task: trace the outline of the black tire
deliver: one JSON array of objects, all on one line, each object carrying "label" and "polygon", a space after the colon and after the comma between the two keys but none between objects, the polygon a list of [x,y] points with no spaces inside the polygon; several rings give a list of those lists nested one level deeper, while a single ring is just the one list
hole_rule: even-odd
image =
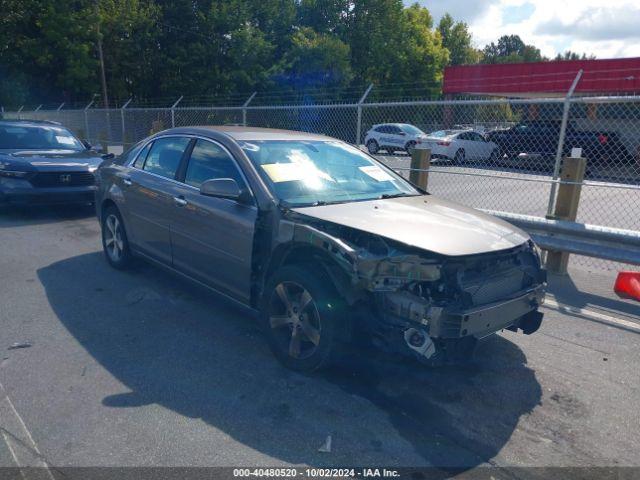
[{"label": "black tire", "polygon": [[[292,265],[279,268],[267,282],[262,301],[261,310],[262,322],[269,345],[276,358],[286,367],[297,371],[310,373],[329,366],[336,359],[341,333],[346,331],[343,317],[341,315],[343,302],[328,276],[323,273],[322,269]],[[310,300],[305,301],[303,291],[309,294]],[[283,300],[283,291],[288,301]]]},{"label": "black tire", "polygon": [[376,140],[370,139],[372,140],[367,141],[366,145],[369,153],[373,155],[378,153],[380,147],[379,146]]},{"label": "black tire", "polygon": [[465,151],[462,149],[458,149],[460,150],[457,150],[454,156],[452,163],[455,165],[459,165],[465,162]]},{"label": "black tire", "polygon": [[498,163],[502,157],[501,152],[499,147],[498,147],[494,149],[493,149],[490,155],[489,160],[492,164]]},{"label": "black tire", "polygon": [[114,268],[121,270],[128,268],[132,262],[132,256],[124,224],[120,213],[116,207],[110,206],[103,212],[101,225],[102,229],[102,240],[103,250],[108,263]]},{"label": "black tire", "polygon": [[416,142],[414,141],[410,141],[405,145],[405,149],[408,154],[411,155],[414,148],[415,148],[416,144]]}]

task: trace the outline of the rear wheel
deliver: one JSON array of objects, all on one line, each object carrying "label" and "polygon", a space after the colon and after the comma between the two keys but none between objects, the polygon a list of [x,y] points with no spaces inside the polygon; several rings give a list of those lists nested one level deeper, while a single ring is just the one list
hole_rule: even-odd
[{"label": "rear wheel", "polygon": [[415,149],[416,143],[415,141],[409,141],[405,146],[405,150],[406,150],[408,154],[412,154],[413,150]]},{"label": "rear wheel", "polygon": [[368,141],[366,145],[369,153],[374,154],[378,153],[379,149],[379,146],[376,140],[372,139]]},{"label": "rear wheel", "polygon": [[118,209],[112,206],[107,208],[102,217],[102,241],[104,253],[109,264],[116,269],[125,269],[130,265],[132,258],[124,225]]},{"label": "rear wheel", "polygon": [[274,354],[282,364],[291,369],[304,372],[312,372],[327,366],[335,359],[340,328],[340,310],[341,300],[329,278],[319,273],[319,269],[304,268],[300,266],[285,266],[278,270],[267,283],[264,294],[261,311],[268,342]]}]

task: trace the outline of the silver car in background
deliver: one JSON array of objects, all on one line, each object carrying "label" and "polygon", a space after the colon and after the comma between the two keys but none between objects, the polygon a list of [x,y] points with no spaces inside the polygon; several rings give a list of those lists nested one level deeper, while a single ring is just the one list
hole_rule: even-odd
[{"label": "silver car in background", "polygon": [[489,140],[483,135],[472,130],[463,129],[465,130],[441,130],[429,133],[426,138],[422,141],[423,146],[431,150],[431,157],[437,159],[443,159],[448,160],[455,164],[461,164],[467,161],[480,162],[497,162],[502,157],[500,148],[497,144]]},{"label": "silver car in background", "polygon": [[432,364],[470,359],[477,340],[503,329],[533,333],[539,328],[543,315],[537,310],[544,298],[546,279],[536,248],[526,233],[501,220],[425,193],[356,147],[326,136],[289,131],[236,127],[182,127],[161,132],[140,142],[117,159],[104,162],[98,170],[96,203],[106,261],[117,269],[128,267],[134,255],[149,260],[256,311],[273,352],[284,365],[300,371],[313,371],[335,361],[344,345],[356,340]]},{"label": "silver car in background", "polygon": [[398,123],[389,123],[387,124],[381,124],[373,125],[371,129],[365,134],[365,145],[370,154],[377,154],[382,149],[386,150],[388,153],[392,154],[397,151],[404,151],[408,153],[417,145],[421,144],[427,137],[423,131],[413,125]]}]

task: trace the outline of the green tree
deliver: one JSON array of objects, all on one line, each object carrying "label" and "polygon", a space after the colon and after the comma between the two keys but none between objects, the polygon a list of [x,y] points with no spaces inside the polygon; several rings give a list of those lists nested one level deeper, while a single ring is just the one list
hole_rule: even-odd
[{"label": "green tree", "polygon": [[285,56],[285,70],[291,77],[295,85],[303,87],[318,86],[330,88],[345,86],[352,78],[349,46],[334,36],[327,34],[319,34],[309,27],[303,27],[292,36],[292,46]]},{"label": "green tree", "polygon": [[442,40],[439,32],[433,29],[433,20],[428,9],[415,4],[402,10],[402,19],[400,32],[402,41],[396,45],[396,54],[392,62],[392,79],[396,82],[409,83],[420,83],[425,84],[432,94],[438,93],[440,89],[444,67],[449,62],[449,52],[442,44]]},{"label": "green tree", "polygon": [[532,45],[528,45],[517,35],[506,35],[499,38],[496,44],[492,42],[483,49],[483,54],[482,63],[486,63],[490,64],[501,63],[535,62],[549,60],[542,55],[539,49]]},{"label": "green tree", "polygon": [[592,54],[588,55],[585,53],[580,54],[575,52],[568,50],[562,53],[558,53],[554,59],[555,61],[568,60],[591,60],[596,59],[596,56]]},{"label": "green tree", "polygon": [[471,34],[466,23],[462,22],[455,22],[451,15],[447,13],[441,19],[438,25],[438,30],[441,36],[443,45],[449,52],[449,65],[458,65],[478,63],[481,56],[480,52],[473,47]]}]

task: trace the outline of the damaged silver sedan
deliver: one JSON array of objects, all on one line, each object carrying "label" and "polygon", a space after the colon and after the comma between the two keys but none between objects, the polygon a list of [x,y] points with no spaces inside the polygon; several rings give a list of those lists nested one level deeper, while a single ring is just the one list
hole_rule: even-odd
[{"label": "damaged silver sedan", "polygon": [[526,233],[499,219],[427,194],[359,149],[329,137],[298,132],[240,127],[182,127],[161,132],[140,142],[118,158],[103,163],[97,173],[98,188],[96,202],[106,260],[115,268],[127,268],[135,256],[145,258],[258,311],[273,353],[288,367],[309,372],[330,364],[346,343],[363,341],[389,351],[409,355],[433,365],[470,359],[477,340],[504,329],[531,334],[541,326],[542,314],[537,310],[544,300],[546,277],[536,248]]}]

